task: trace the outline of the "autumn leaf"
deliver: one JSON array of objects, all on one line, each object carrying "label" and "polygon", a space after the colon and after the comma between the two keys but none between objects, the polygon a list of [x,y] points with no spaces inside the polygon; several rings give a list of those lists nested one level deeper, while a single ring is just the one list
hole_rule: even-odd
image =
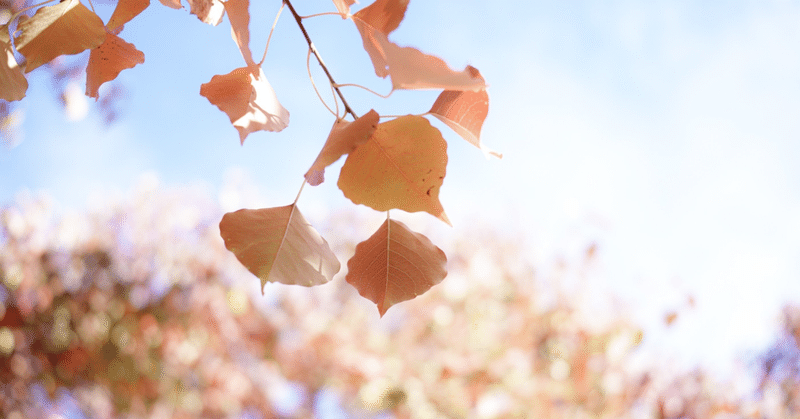
[{"label": "autumn leaf", "polygon": [[377,0],[354,14],[354,21],[363,23],[379,31],[388,36],[392,32],[399,26],[403,19],[410,0]]},{"label": "autumn leaf", "polygon": [[0,26],[0,44],[1,54],[6,57],[0,57],[0,99],[8,101],[15,101],[20,100],[25,97],[28,85],[27,80],[24,75],[14,56],[7,24]]},{"label": "autumn leaf", "polygon": [[327,243],[311,225],[303,217],[296,205],[292,204],[287,206],[252,210],[244,209],[225,214],[220,222],[220,233],[225,245],[249,271],[261,279],[262,290],[267,281],[308,286],[319,285],[330,281],[340,268],[340,264]]},{"label": "autumn leaf", "polygon": [[382,317],[393,304],[412,299],[426,292],[433,286],[441,282],[447,274],[446,267],[446,255],[425,236],[412,231],[402,223],[388,218],[385,223],[367,240],[358,244],[354,255],[348,262],[348,272],[345,280],[358,290],[359,294],[375,303]]},{"label": "autumn leaf", "polygon": [[106,30],[101,19],[77,0],[67,0],[52,6],[40,7],[32,17],[20,23],[17,30],[22,33],[14,39],[17,49],[27,60],[25,71],[27,73],[61,55],[77,54],[87,49],[95,48],[104,42]]},{"label": "autumn leaf", "polygon": [[269,83],[260,67],[246,67],[234,69],[230,74],[213,76],[210,82],[201,85],[200,94],[228,115],[233,125],[239,132],[242,145],[249,133],[260,130],[276,132],[285,128],[289,121],[289,112],[279,103],[274,91]]},{"label": "autumn leaf", "polygon": [[[439,96],[428,113],[446,124],[463,138],[483,151],[486,156],[493,155],[498,158],[502,158],[502,154],[491,150],[482,145],[480,138],[480,132],[484,121],[488,113],[489,98],[486,90],[480,90],[476,92],[470,91],[444,90]],[[467,70],[476,78],[483,79],[478,70],[468,65]]]},{"label": "autumn leaf", "polygon": [[168,7],[175,9],[181,9],[183,8],[180,2],[180,0],[159,0],[162,4]]},{"label": "autumn leaf", "polygon": [[151,0],[119,0],[118,4],[105,27],[113,33],[118,34],[118,29],[138,15],[149,6]]},{"label": "autumn leaf", "polygon": [[91,51],[89,60],[86,71],[87,78],[86,85],[86,95],[97,99],[99,97],[98,90],[101,85],[116,78],[122,70],[134,67],[135,65],[144,63],[144,54],[140,51],[136,49],[134,45],[126,42],[116,35],[107,32],[105,42]]},{"label": "autumn leaf", "polygon": [[336,121],[323,147],[315,161],[305,175],[306,180],[310,185],[315,186],[321,184],[324,180],[324,174],[325,168],[339,159],[342,155],[350,153],[358,146],[368,140],[378,126],[379,116],[374,110],[369,110],[371,111],[352,122],[350,122],[340,119]]},{"label": "autumn leaf", "polygon": [[454,71],[440,58],[426,54],[413,47],[401,47],[389,40],[385,32],[370,25],[358,20],[358,13],[352,17],[361,35],[364,47],[371,59],[376,73],[380,77],[391,76],[393,90],[404,89],[430,89],[471,90],[476,91],[485,89],[485,81],[479,77],[473,77],[473,73],[467,68],[462,71]]},{"label": "autumn leaf", "polygon": [[363,45],[371,59],[377,76],[383,78],[389,75],[387,59],[383,44],[380,39],[385,38],[398,27],[404,17],[408,4],[408,0],[378,0],[351,16],[362,38]]},{"label": "autumn leaf", "polygon": [[445,175],[447,160],[447,145],[438,129],[430,125],[427,119],[421,116],[407,115],[378,125],[372,137],[349,154],[341,170],[338,183],[345,196],[357,204],[364,204],[378,211],[385,211],[396,208],[409,212],[425,211],[450,224],[439,199],[439,191]]},{"label": "autumn leaf", "polygon": [[250,18],[248,9],[249,7],[249,0],[227,0],[223,5],[228,15],[231,26],[232,38],[239,48],[242,55],[245,61],[248,66],[255,66],[255,65],[249,45],[250,38],[249,25]]},{"label": "autumn leaf", "polygon": [[350,15],[350,7],[357,2],[354,0],[333,0],[333,2],[339,12],[344,20]]},{"label": "autumn leaf", "polygon": [[187,0],[190,6],[190,13],[195,15],[203,22],[216,27],[221,22],[225,12],[225,8],[220,0]]}]

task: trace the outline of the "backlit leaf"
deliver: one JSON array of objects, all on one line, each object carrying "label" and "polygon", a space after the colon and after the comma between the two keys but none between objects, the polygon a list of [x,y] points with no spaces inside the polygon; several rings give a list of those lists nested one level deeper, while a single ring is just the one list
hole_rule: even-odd
[{"label": "backlit leaf", "polygon": [[454,71],[440,58],[423,53],[416,48],[408,47],[401,47],[390,41],[385,33],[375,28],[355,20],[356,25],[362,37],[363,44],[373,63],[377,76],[382,77],[391,76],[393,90],[402,89],[428,89],[471,90],[476,91],[485,89],[485,83],[483,79],[478,77],[473,77],[473,73],[467,68],[462,71]]},{"label": "backlit leaf", "polygon": [[357,2],[354,0],[333,0],[333,2],[337,8],[343,19],[347,18],[348,15],[350,15],[350,7]]},{"label": "backlit leaf", "polygon": [[32,17],[20,23],[17,30],[21,32],[15,39],[17,50],[26,57],[27,61],[25,72],[27,73],[61,55],[77,54],[87,49],[95,48],[104,42],[106,30],[101,19],[77,0],[67,0],[52,6],[40,7]]},{"label": "backlit leaf", "polygon": [[225,12],[225,8],[220,0],[187,0],[190,6],[190,13],[195,15],[203,22],[215,26],[221,22]]},{"label": "backlit leaf", "polygon": [[350,122],[340,119],[336,121],[323,147],[315,161],[305,175],[306,180],[310,185],[315,186],[320,185],[324,180],[324,174],[325,168],[339,159],[342,155],[350,153],[358,146],[368,140],[378,126],[379,116],[373,109],[371,111],[354,121]]},{"label": "backlit leaf", "polygon": [[[481,127],[488,113],[489,98],[486,90],[480,90],[476,92],[470,91],[444,90],[439,96],[428,113],[443,121],[446,124],[463,138],[483,151],[486,156],[492,155],[502,159],[502,155],[483,146],[480,140]],[[471,72],[474,78],[483,79],[478,70],[468,65],[467,70]]]},{"label": "backlit leaf", "polygon": [[118,29],[138,15],[149,6],[151,0],[119,0],[119,1],[115,9],[106,26],[109,31],[116,33]]},{"label": "backlit leaf", "polygon": [[231,26],[232,38],[239,48],[242,55],[249,67],[255,65],[249,45],[250,37],[249,25],[250,19],[249,10],[249,0],[227,0],[223,5],[228,15]]},{"label": "backlit leaf", "polygon": [[350,153],[341,170],[338,183],[345,196],[357,204],[364,204],[378,211],[385,211],[396,208],[409,212],[425,211],[449,224],[449,221],[439,200],[439,191],[445,175],[447,160],[447,145],[438,129],[430,125],[428,120],[421,116],[407,115],[378,125],[376,130],[370,139]]},{"label": "backlit leaf", "polygon": [[352,18],[362,37],[363,45],[371,59],[377,76],[384,78],[389,74],[387,69],[388,65],[384,46],[380,39],[385,38],[398,27],[404,17],[408,4],[408,0],[378,0],[354,14]]},{"label": "backlit leaf", "polygon": [[375,303],[382,317],[393,304],[412,299],[426,292],[433,286],[441,282],[447,274],[446,267],[446,255],[425,236],[410,230],[403,223],[389,219],[368,239],[357,245],[354,255],[348,262],[347,282],[356,288],[361,295]]},{"label": "backlit leaf", "polygon": [[107,32],[105,42],[91,51],[89,60],[86,71],[87,78],[86,83],[86,95],[90,97],[99,98],[98,90],[101,85],[106,82],[115,79],[122,70],[134,67],[135,65],[144,63],[144,54],[140,51],[136,49],[134,45],[126,42],[116,35]]},{"label": "backlit leaf", "polygon": [[180,0],[159,0],[162,4],[168,7],[175,9],[180,9],[184,7],[180,4]]},{"label": "backlit leaf", "polygon": [[267,282],[275,282],[308,286],[319,285],[330,281],[340,268],[340,264],[327,243],[311,225],[303,217],[296,205],[292,204],[287,206],[252,210],[244,209],[225,214],[220,222],[220,233],[226,246],[249,271],[261,279],[262,289]]},{"label": "backlit leaf", "polygon": [[233,125],[239,132],[242,144],[249,133],[260,130],[277,132],[283,129],[289,124],[289,112],[279,103],[274,91],[269,83],[260,67],[245,67],[235,69],[230,74],[213,76],[210,82],[201,85],[200,94],[228,115]]},{"label": "backlit leaf", "polygon": [[23,73],[14,56],[7,25],[4,25],[0,27],[0,49],[2,50],[0,58],[0,99],[8,101],[15,101],[24,98],[28,87],[28,83]]}]

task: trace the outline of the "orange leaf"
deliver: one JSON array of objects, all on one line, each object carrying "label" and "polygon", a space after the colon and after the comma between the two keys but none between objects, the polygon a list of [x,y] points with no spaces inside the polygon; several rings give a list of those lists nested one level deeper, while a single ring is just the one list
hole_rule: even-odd
[{"label": "orange leaf", "polygon": [[467,68],[460,72],[454,71],[440,58],[426,54],[412,47],[401,47],[390,41],[384,32],[361,22],[354,20],[361,35],[363,44],[373,63],[376,73],[380,77],[391,76],[393,90],[402,89],[430,89],[471,90],[476,91],[485,89],[485,81],[479,77],[473,77],[473,73]]},{"label": "orange leaf", "polygon": [[180,0],[160,0],[161,3],[166,6],[175,9],[181,9],[182,7]]},{"label": "orange leaf", "polygon": [[121,29],[122,26],[138,15],[149,6],[151,0],[119,0],[119,2],[108,22],[106,27],[110,32],[118,33],[117,29]]},{"label": "orange leaf", "polygon": [[249,45],[250,38],[249,25],[250,18],[248,9],[249,7],[249,0],[228,0],[223,4],[229,18],[231,26],[232,37],[238,46],[243,57],[248,66],[253,66],[255,65]]},{"label": "orange leaf", "polygon": [[345,280],[356,288],[362,296],[376,303],[381,317],[394,304],[411,299],[426,292],[433,286],[441,282],[447,274],[446,267],[446,255],[425,236],[410,230],[401,222],[388,219],[368,240],[358,244],[354,255],[348,262],[348,272]]},{"label": "orange leaf", "polygon": [[135,65],[144,63],[144,54],[140,51],[136,49],[134,45],[126,42],[118,36],[111,33],[107,33],[105,42],[91,51],[89,60],[86,71],[87,78],[86,85],[86,95],[98,99],[98,90],[101,85],[116,78],[122,70],[134,67]]},{"label": "orange leaf", "polygon": [[315,186],[321,184],[324,180],[324,174],[325,168],[339,159],[342,155],[350,153],[358,146],[367,141],[374,132],[377,127],[379,120],[379,115],[373,110],[352,122],[341,119],[336,121],[323,147],[315,161],[305,175],[306,180],[310,185]]},{"label": "orange leaf", "polygon": [[450,224],[439,199],[439,191],[444,179],[447,161],[446,144],[439,130],[432,126],[424,117],[408,115],[378,125],[372,137],[349,154],[341,170],[338,185],[346,197],[350,199],[356,204],[364,204],[378,211],[385,211],[396,208],[409,212],[425,211]]},{"label": "orange leaf", "polygon": [[260,130],[279,132],[289,124],[289,113],[278,101],[274,91],[269,83],[260,67],[252,68],[245,67],[235,69],[230,74],[213,76],[210,82],[201,85],[200,94],[228,115],[233,125],[239,132],[242,145],[249,133]]},{"label": "orange leaf", "polygon": [[347,18],[348,15],[350,15],[350,6],[357,2],[354,0],[333,0],[333,2],[337,8],[343,19]]},{"label": "orange leaf", "polygon": [[215,26],[221,22],[225,12],[225,8],[220,0],[187,0],[190,6],[190,13],[195,15],[203,22]]},{"label": "orange leaf", "polygon": [[[480,141],[480,131],[488,112],[489,99],[488,94],[484,89],[476,92],[466,91],[445,90],[438,97],[429,112],[446,124],[463,138],[483,151],[486,156],[493,155],[502,159],[502,155],[483,146]],[[468,65],[467,70],[471,72],[474,78],[483,79],[478,70]]]},{"label": "orange leaf", "polygon": [[8,101],[13,101],[20,100],[25,97],[28,85],[28,83],[14,56],[7,25],[2,25],[0,28],[0,53],[6,57],[0,57],[0,99]]},{"label": "orange leaf", "polygon": [[19,24],[18,29],[21,33],[15,40],[17,50],[26,57],[27,61],[25,72],[27,73],[61,55],[77,54],[87,49],[95,48],[104,42],[106,31],[101,19],[77,0],[67,0],[55,5],[43,7],[37,10],[33,17]]},{"label": "orange leaf", "polygon": [[226,246],[249,271],[261,279],[262,289],[267,282],[274,282],[307,286],[319,285],[330,281],[340,268],[340,264],[327,243],[311,225],[303,217],[296,205],[292,204],[287,206],[252,210],[244,209],[225,214],[220,222],[220,234]]},{"label": "orange leaf", "polygon": [[409,0],[378,0],[354,14],[354,21],[360,21],[373,28],[387,35],[396,29],[402,21],[408,6]]}]

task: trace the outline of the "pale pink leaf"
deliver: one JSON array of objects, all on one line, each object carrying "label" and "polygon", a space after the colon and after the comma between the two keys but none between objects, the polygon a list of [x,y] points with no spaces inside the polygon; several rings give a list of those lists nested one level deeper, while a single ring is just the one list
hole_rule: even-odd
[{"label": "pale pink leaf", "polygon": [[350,15],[350,7],[357,2],[354,0],[333,0],[333,2],[339,12],[344,20]]},{"label": "pale pink leaf", "polygon": [[175,9],[181,9],[183,6],[181,4],[180,0],[159,0],[162,4],[168,7]]},{"label": "pale pink leaf", "polygon": [[227,12],[231,25],[231,31],[232,37],[238,46],[243,57],[248,66],[253,66],[255,65],[249,45],[250,37],[249,25],[250,19],[249,10],[249,0],[229,0],[224,3],[225,12]]},{"label": "pale pink leaf", "polygon": [[215,26],[221,22],[225,12],[225,8],[220,0],[187,0],[190,6],[190,13],[195,15],[203,22]]}]

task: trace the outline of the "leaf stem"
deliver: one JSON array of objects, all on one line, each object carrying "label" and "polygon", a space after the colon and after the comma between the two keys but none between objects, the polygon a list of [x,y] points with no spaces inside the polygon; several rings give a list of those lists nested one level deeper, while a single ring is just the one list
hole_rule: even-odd
[{"label": "leaf stem", "polygon": [[294,201],[293,204],[296,205],[302,192],[304,187],[307,182],[305,178],[305,176],[302,184]]},{"label": "leaf stem", "polygon": [[283,2],[281,6],[281,7],[277,13],[273,24],[270,30],[270,31],[265,48],[265,50],[261,60],[258,64],[260,66],[262,65],[266,58],[267,53],[272,35],[277,24],[280,16],[285,4]]},{"label": "leaf stem", "polygon": [[345,109],[344,108],[345,113],[350,113],[356,120],[358,117],[349,105],[342,94],[324,62],[310,38],[302,22],[302,18],[295,10],[290,0],[283,0],[283,3],[288,6],[289,10],[291,11],[309,46],[309,47],[314,54],[334,89],[341,99]]}]

